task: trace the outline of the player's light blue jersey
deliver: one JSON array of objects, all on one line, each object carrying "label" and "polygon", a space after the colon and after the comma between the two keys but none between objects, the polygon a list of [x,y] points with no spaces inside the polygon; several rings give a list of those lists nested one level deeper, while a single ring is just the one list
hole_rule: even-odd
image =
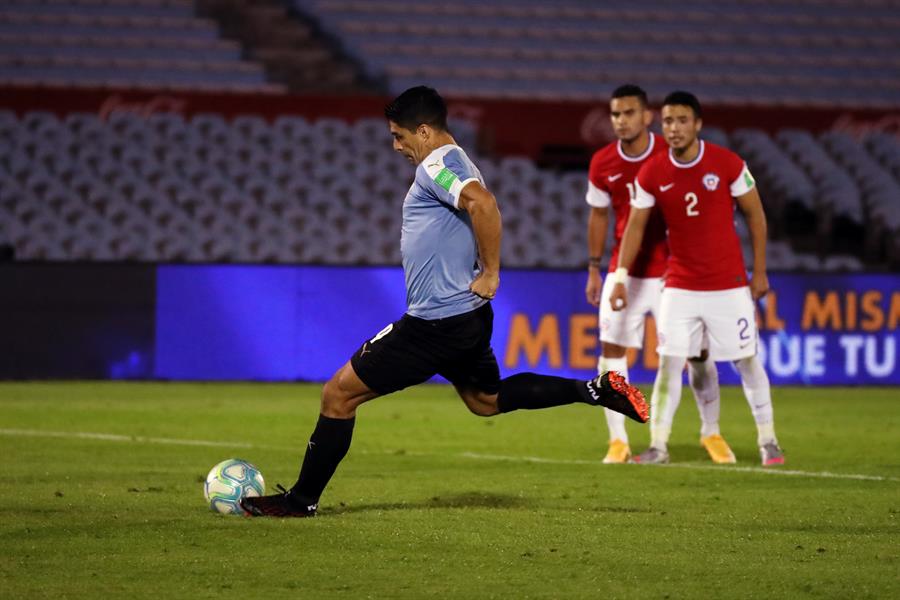
[{"label": "player's light blue jersey", "polygon": [[462,149],[456,145],[448,144],[434,150],[418,165],[414,181],[404,199],[401,242],[402,260],[406,282],[408,314],[428,320],[448,317],[472,311],[488,301],[470,291],[469,287],[477,274],[477,245],[470,218],[467,212],[458,208],[459,197],[464,186],[473,181],[484,182],[481,174]]}]

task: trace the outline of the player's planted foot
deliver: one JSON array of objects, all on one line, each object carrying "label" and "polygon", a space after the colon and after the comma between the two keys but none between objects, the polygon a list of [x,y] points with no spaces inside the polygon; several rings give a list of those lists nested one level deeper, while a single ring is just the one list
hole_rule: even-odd
[{"label": "player's planted foot", "polygon": [[760,453],[762,466],[776,466],[785,464],[784,453],[777,443],[773,442],[770,442],[760,446]]},{"label": "player's planted foot", "polygon": [[308,505],[300,503],[295,499],[291,497],[291,493],[278,483],[276,487],[280,490],[279,494],[264,496],[243,498],[240,503],[242,508],[251,516],[258,517],[312,517],[316,515],[317,504]]},{"label": "player's planted foot", "polygon": [[640,464],[665,464],[669,462],[669,456],[668,452],[651,446],[651,447],[637,456],[633,457],[632,462]]},{"label": "player's planted foot", "polygon": [[620,439],[614,439],[609,442],[608,452],[602,462],[605,464],[618,464],[627,463],[631,456],[630,448],[628,443]]},{"label": "player's planted foot", "polygon": [[732,464],[736,463],[736,458],[726,441],[720,434],[715,434],[701,438],[701,444],[707,451],[712,461],[717,464]]},{"label": "player's planted foot", "polygon": [[587,392],[597,404],[613,410],[641,423],[646,423],[649,419],[649,408],[642,393],[636,386],[630,385],[622,375],[614,371],[609,371],[587,382]]}]

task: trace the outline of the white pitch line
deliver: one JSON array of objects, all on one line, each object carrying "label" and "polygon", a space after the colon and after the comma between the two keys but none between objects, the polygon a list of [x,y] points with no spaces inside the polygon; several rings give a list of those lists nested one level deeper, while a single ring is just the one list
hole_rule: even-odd
[{"label": "white pitch line", "polygon": [[760,467],[743,467],[716,465],[701,465],[686,463],[670,463],[656,466],[667,468],[683,468],[701,470],[725,471],[747,473],[757,473],[769,475],[778,475],[817,478],[825,478],[870,481],[900,481],[900,479],[892,477],[860,474],[835,473],[827,471],[811,472],[773,467],[768,468]]},{"label": "white pitch line", "polygon": [[15,436],[68,438],[104,441],[142,443],[169,445],[234,448],[276,450],[295,450],[295,448],[259,445],[239,442],[223,442],[202,440],[136,436],[88,432],[67,432],[25,429],[12,429],[0,428],[0,435]]},{"label": "white pitch line", "polygon": [[[669,463],[671,464],[647,465],[639,465],[643,467],[650,466],[664,468],[680,468],[694,470],[725,471],[732,472],[817,478],[822,478],[873,481],[889,481],[896,482],[900,479],[892,477],[871,475],[835,473],[831,472],[810,472],[777,468],[749,467],[733,467],[717,465],[703,465],[687,463]],[[461,457],[480,460],[511,461],[518,461],[545,464],[589,465],[603,465],[602,461],[596,461],[573,459],[551,459],[539,457],[521,456],[507,456],[467,452],[459,455]]]},{"label": "white pitch line", "polygon": [[539,457],[523,456],[512,456],[488,454],[484,454],[469,452],[465,452],[458,455],[459,457],[481,460],[508,461],[515,461],[528,462],[542,464],[590,465],[603,465],[602,461],[597,460],[575,459],[555,459]]},{"label": "white pitch line", "polygon": [[[0,428],[0,435],[34,437],[49,437],[105,441],[172,445],[289,451],[298,451],[299,448],[280,446],[260,445],[238,442],[223,442],[203,440],[121,435],[91,432],[66,432],[41,430]],[[703,465],[687,463],[672,463],[663,465],[648,465],[653,467],[733,472],[803,477],[871,481],[883,481],[898,482],[898,478],[883,476],[843,473],[823,472],[812,472],[774,468],[768,469],[760,467],[735,467],[716,465]],[[481,460],[529,462],[543,464],[588,465],[604,465],[600,460],[570,459],[557,459],[528,456],[512,456],[463,452],[455,455],[462,458]],[[432,456],[434,454],[405,452],[405,456]],[[376,454],[395,455],[393,451],[373,453],[362,451],[358,454]]]}]

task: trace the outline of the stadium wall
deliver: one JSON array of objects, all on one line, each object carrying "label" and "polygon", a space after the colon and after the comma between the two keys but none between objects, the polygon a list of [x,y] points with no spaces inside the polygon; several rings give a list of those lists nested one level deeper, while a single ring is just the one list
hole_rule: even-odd
[{"label": "stadium wall", "polygon": [[156,291],[156,269],[154,265],[34,263],[0,265],[0,340],[4,344],[0,356],[0,377],[7,379],[83,378],[95,379],[150,378],[153,373]]},{"label": "stadium wall", "polygon": [[[309,381],[324,381],[365,341],[403,313],[405,302],[402,270],[396,267],[337,267],[233,265],[61,265],[15,264],[0,267],[0,319],[7,350],[0,361],[0,377],[7,379],[46,378]],[[772,273],[773,292],[759,308],[760,350],[774,383],[825,385],[900,385],[897,330],[900,323],[900,276],[893,274],[811,275]],[[583,299],[584,274],[580,271],[507,270],[496,301],[494,347],[504,375],[526,369],[566,376],[586,377],[595,371],[597,347],[597,316]],[[632,379],[644,383],[652,381],[657,358],[653,351],[630,354]],[[731,367],[720,366],[722,383],[739,383]],[[651,319],[647,325],[645,347],[655,347],[655,329]]]},{"label": "stadium wall", "polygon": [[[334,117],[350,121],[368,117],[383,117],[382,108],[391,98],[375,96],[270,95],[176,91],[162,92],[127,90],[56,89],[43,87],[0,87],[0,108],[23,114],[28,111],[49,111],[61,116],[73,112],[88,112],[104,117],[115,111],[133,112],[145,116],[159,112],[177,113],[187,117],[200,113],[216,113],[228,118],[243,114],[253,114],[272,119],[281,115],[299,115],[311,119]],[[481,135],[481,150],[499,155],[523,155],[541,162],[588,162],[591,151],[613,139],[606,103],[496,100],[478,98],[450,97],[448,103],[452,117],[465,119],[477,125]],[[704,105],[704,120],[706,124],[728,131],[745,127],[760,129],[772,134],[784,128],[795,128],[817,133],[828,130],[844,131],[856,135],[878,131],[900,135],[900,111],[883,109],[839,109],[827,107],[796,107],[744,105]],[[390,139],[385,129],[386,145]]]}]

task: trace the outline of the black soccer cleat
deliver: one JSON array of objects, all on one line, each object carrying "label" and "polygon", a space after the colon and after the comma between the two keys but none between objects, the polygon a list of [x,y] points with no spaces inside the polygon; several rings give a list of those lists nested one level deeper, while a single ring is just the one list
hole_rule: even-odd
[{"label": "black soccer cleat", "polygon": [[309,505],[299,504],[291,497],[291,493],[278,483],[276,487],[280,490],[279,494],[255,497],[246,497],[240,500],[241,507],[247,512],[248,516],[257,517],[279,517],[283,518],[290,517],[297,518],[312,517],[316,515],[318,504]]},{"label": "black soccer cleat", "polygon": [[641,423],[646,423],[649,419],[649,408],[641,391],[635,386],[629,384],[622,375],[614,371],[609,371],[588,382],[587,385],[589,394],[601,405]]}]

